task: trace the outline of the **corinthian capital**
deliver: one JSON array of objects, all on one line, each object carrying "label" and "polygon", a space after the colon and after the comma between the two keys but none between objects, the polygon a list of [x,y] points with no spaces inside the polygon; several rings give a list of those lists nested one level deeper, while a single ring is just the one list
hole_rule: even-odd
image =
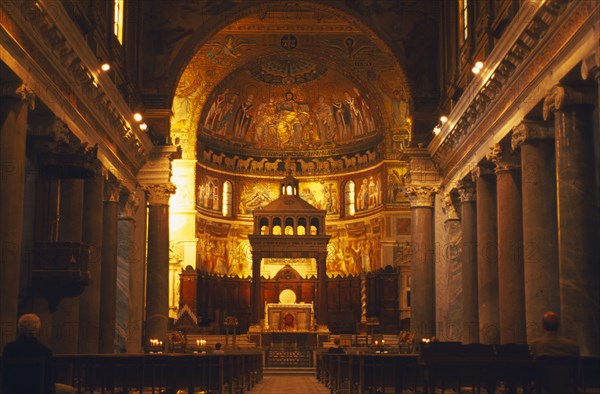
[{"label": "corinthian capital", "polygon": [[435,194],[439,192],[439,188],[432,186],[407,186],[405,189],[405,194],[409,199],[411,207],[433,207]]},{"label": "corinthian capital", "polygon": [[161,184],[157,184],[145,185],[141,188],[147,193],[148,197],[148,203],[151,205],[168,205],[169,203],[170,195],[175,193],[177,187],[172,183],[165,183]]},{"label": "corinthian capital", "polygon": [[122,207],[121,206],[120,217],[126,218],[130,218],[135,216],[139,207],[140,203],[140,199],[137,195],[135,191],[134,191],[129,194]]},{"label": "corinthian capital", "polygon": [[486,155],[487,159],[495,164],[495,172],[507,171],[514,170],[520,168],[520,161],[518,155],[513,155],[505,149],[497,142],[493,147],[490,147],[490,152]]},{"label": "corinthian capital", "polygon": [[545,139],[554,138],[554,134],[553,129],[540,122],[525,120],[512,129],[511,146],[514,151],[522,144],[528,141],[539,139]]},{"label": "corinthian capital", "polygon": [[476,191],[475,182],[465,179],[458,182],[458,189],[459,197],[461,202],[471,202],[476,201]]},{"label": "corinthian capital", "polygon": [[104,187],[104,202],[118,202],[121,188],[121,182],[110,174],[105,178]]},{"label": "corinthian capital", "polygon": [[23,83],[17,88],[15,92],[20,99],[29,103],[29,107],[31,110],[35,109],[35,94],[31,88],[26,84]]}]

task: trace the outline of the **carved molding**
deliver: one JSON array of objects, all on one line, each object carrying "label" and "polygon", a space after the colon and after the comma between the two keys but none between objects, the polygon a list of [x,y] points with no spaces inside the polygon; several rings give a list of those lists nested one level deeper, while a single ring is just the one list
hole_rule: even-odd
[{"label": "carved molding", "polygon": [[164,183],[162,184],[143,185],[142,189],[147,193],[149,205],[168,205],[171,194],[174,194],[176,190],[176,186],[171,183]]},{"label": "carved molding", "polygon": [[464,179],[460,181],[459,180],[457,190],[458,188],[459,197],[461,202],[472,202],[476,201],[476,183],[470,180]]},{"label": "carved molding", "polygon": [[405,189],[405,194],[409,199],[411,208],[420,207],[433,207],[434,203],[435,194],[439,192],[439,187],[433,186],[407,186]]},{"label": "carved molding", "polygon": [[104,186],[104,202],[118,202],[122,184],[119,180],[113,177],[113,176],[109,174],[105,179]]},{"label": "carved molding", "polygon": [[513,155],[505,149],[504,150],[498,142],[492,147],[490,147],[490,151],[487,155],[488,160],[494,163],[496,173],[504,171],[508,171],[515,170],[520,168],[520,159],[519,155]]},{"label": "carved molding", "polygon": [[[591,76],[598,81],[600,80],[600,49],[597,48],[594,52],[587,56],[582,62],[581,69],[581,73],[582,79],[587,80]],[[600,40],[597,45],[600,47]]]},{"label": "carved molding", "polygon": [[512,129],[511,142],[511,148],[514,150],[518,149],[523,143],[533,140],[540,139],[554,139],[554,133],[553,129],[544,123],[526,120],[525,120]]}]

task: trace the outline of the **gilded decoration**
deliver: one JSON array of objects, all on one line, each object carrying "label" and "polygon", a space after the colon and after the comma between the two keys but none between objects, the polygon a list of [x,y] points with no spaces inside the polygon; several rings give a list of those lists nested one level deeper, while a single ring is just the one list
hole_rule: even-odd
[{"label": "gilded decoration", "polygon": [[502,147],[500,143],[496,143],[494,146],[489,148],[490,150],[487,155],[488,160],[494,163],[496,172],[505,171],[515,170],[520,168],[520,156],[517,154],[512,154]]},{"label": "gilded decoration", "polygon": [[148,194],[148,201],[149,205],[168,205],[169,203],[170,196],[176,192],[176,186],[171,183],[162,184],[144,185],[143,184],[142,189]]},{"label": "gilded decoration", "polygon": [[435,194],[439,192],[439,188],[432,186],[405,186],[405,192],[410,201],[411,208],[418,207],[433,207]]},{"label": "gilded decoration", "polygon": [[209,176],[203,176],[199,178],[196,194],[196,205],[198,208],[216,211],[221,211],[221,202],[222,200],[220,191],[222,182],[217,178]]},{"label": "gilded decoration", "polygon": [[387,166],[387,192],[386,203],[391,204],[401,203],[406,201],[406,197],[402,191],[405,183],[404,178],[407,171],[407,166]]}]

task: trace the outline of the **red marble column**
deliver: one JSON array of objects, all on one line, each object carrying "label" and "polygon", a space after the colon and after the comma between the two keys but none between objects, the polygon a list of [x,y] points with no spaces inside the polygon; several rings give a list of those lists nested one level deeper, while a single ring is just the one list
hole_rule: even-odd
[{"label": "red marble column", "polygon": [[431,186],[410,186],[405,189],[411,203],[411,252],[412,262],[411,267],[412,271],[411,288],[411,317],[410,328],[415,334],[415,338],[418,342],[423,338],[430,338],[436,334],[435,293],[435,280],[434,225],[433,204],[435,195],[439,189]]},{"label": "red marble column", "polygon": [[251,296],[252,302],[252,324],[260,324],[262,314],[261,295],[261,267],[262,255],[258,253],[253,253],[252,278],[252,292]]},{"label": "red marble column", "polygon": [[600,355],[600,286],[600,253],[598,209],[595,186],[594,128],[594,111],[597,107],[596,98],[587,97],[576,91],[556,86],[544,100],[544,114],[546,119],[554,111],[557,185],[558,219],[558,254],[560,274],[560,296],[562,328],[563,335],[578,341],[583,355]]},{"label": "red marble column", "polygon": [[0,106],[0,180],[1,184],[0,195],[0,325],[0,349],[15,338],[18,307],[19,282],[23,225],[23,216],[25,181],[25,156],[28,110],[29,100],[33,100],[33,94],[24,84],[15,90],[14,96],[1,96],[2,102]]},{"label": "red marble column", "polygon": [[499,297],[500,343],[526,343],[525,302],[523,255],[523,235],[522,218],[520,162],[518,155],[511,155],[506,148],[503,148],[497,143],[487,158],[496,164],[498,231],[498,263]]},{"label": "red marble column", "polygon": [[145,338],[146,342],[150,339],[157,339],[167,344],[167,337],[169,306],[169,203],[170,195],[175,192],[175,186],[169,183],[164,184],[144,186],[148,196],[148,234],[147,267],[146,307]]},{"label": "red marble column", "polygon": [[499,301],[497,223],[496,177],[492,170],[480,165],[473,171],[473,176],[476,185],[477,235],[477,271],[478,295],[479,341],[485,344],[499,344]]},{"label": "red marble column", "polygon": [[79,353],[98,353],[98,347],[100,316],[100,298],[102,231],[98,231],[103,227],[103,212],[104,178],[99,174],[84,181],[84,197],[82,242],[90,246],[90,258],[88,266],[91,277],[91,282],[80,297],[79,316]]},{"label": "red marble column", "polygon": [[320,325],[328,325],[328,299],[327,284],[326,261],[326,253],[319,253],[317,258],[318,272],[318,300],[317,298],[318,308],[317,323]]},{"label": "red marble column", "polygon": [[548,311],[560,312],[560,302],[557,241],[556,182],[556,174],[551,169],[555,168],[555,161],[553,132],[548,126],[538,122],[524,121],[513,129],[511,142],[513,150],[520,148],[521,156],[524,258],[527,340],[530,341],[542,335],[541,316]]},{"label": "red marble column", "polygon": [[468,180],[464,180],[459,183],[458,188],[461,205],[461,219],[462,241],[461,249],[463,310],[463,314],[462,343],[479,343],[478,292],[477,255],[477,220],[476,197],[476,191],[474,183]]},{"label": "red marble column", "polygon": [[102,236],[101,268],[100,311],[99,350],[100,353],[114,353],[115,324],[116,316],[116,286],[117,264],[118,224],[118,202],[120,186],[119,182],[115,180],[105,181],[104,190],[103,217]]}]

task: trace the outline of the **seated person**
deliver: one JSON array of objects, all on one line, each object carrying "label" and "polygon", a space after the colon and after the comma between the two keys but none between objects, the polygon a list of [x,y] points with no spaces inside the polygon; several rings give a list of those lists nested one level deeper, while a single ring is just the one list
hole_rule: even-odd
[{"label": "seated person", "polygon": [[572,340],[559,335],[558,331],[560,324],[559,316],[554,312],[546,312],[543,317],[542,322],[544,332],[541,337],[531,342],[530,347],[531,352],[535,359],[544,356],[550,356],[555,357],[559,356],[570,357],[579,357],[580,352],[579,347],[576,342]]},{"label": "seated person", "polygon": [[215,348],[212,353],[215,354],[224,354],[224,350],[221,349],[222,345],[220,342],[218,342],[215,344]]},{"label": "seated person", "polygon": [[41,326],[41,322],[38,316],[34,314],[25,314],[18,319],[18,336],[16,340],[5,345],[2,355],[3,359],[3,382],[2,392],[14,394],[31,394],[35,393],[46,394],[65,394],[76,393],[72,387],[62,384],[55,384],[52,369],[52,351],[36,339]]},{"label": "seated person", "polygon": [[576,392],[576,382],[577,376],[578,360],[580,353],[579,347],[576,342],[572,340],[559,335],[558,331],[560,323],[558,315],[553,312],[546,312],[543,317],[542,321],[544,333],[540,338],[533,341],[530,345],[530,350],[535,359],[539,362],[539,378],[543,390],[542,392],[546,394],[567,394]]},{"label": "seated person", "polygon": [[340,341],[339,337],[335,337],[333,340],[333,346],[329,347],[328,352],[329,353],[344,353],[344,349],[341,347],[340,346]]}]

